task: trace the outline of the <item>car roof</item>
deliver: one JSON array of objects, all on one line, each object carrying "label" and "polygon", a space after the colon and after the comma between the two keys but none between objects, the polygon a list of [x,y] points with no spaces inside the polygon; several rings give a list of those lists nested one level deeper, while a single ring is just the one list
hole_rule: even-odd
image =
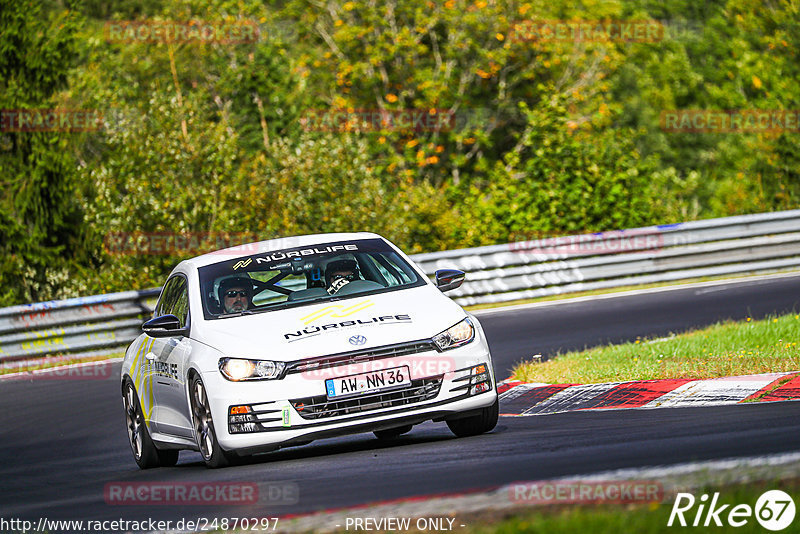
[{"label": "car roof", "polygon": [[305,246],[313,246],[333,242],[361,239],[382,238],[379,234],[367,232],[354,232],[352,233],[334,233],[292,236],[245,244],[215,251],[180,262],[176,269],[185,268],[198,268],[239,257],[245,257],[260,253]]}]

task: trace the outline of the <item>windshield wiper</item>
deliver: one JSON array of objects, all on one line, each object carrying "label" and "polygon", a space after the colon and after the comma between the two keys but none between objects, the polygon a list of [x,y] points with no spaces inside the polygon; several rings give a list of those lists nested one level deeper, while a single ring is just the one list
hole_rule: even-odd
[{"label": "windshield wiper", "polygon": [[233,312],[216,316],[219,318],[225,318],[236,317],[244,315],[251,315],[255,313],[254,311],[247,309],[248,310],[243,310],[239,312]]}]

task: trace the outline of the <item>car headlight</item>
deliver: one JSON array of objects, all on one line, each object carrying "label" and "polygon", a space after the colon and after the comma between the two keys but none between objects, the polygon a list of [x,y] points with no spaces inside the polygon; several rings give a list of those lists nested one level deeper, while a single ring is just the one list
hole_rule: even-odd
[{"label": "car headlight", "polygon": [[285,363],[266,360],[255,360],[235,358],[222,358],[219,363],[219,369],[225,378],[232,381],[261,380],[275,379],[280,378],[285,367]]},{"label": "car headlight", "polygon": [[470,343],[475,338],[475,329],[470,319],[466,318],[457,324],[433,337],[433,340],[440,350],[446,350]]}]

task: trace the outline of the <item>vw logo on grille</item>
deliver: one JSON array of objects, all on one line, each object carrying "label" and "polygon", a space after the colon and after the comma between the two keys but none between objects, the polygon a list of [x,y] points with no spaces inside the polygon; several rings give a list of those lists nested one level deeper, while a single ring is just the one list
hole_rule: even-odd
[{"label": "vw logo on grille", "polygon": [[367,340],[365,336],[361,335],[354,335],[349,338],[349,340],[350,344],[359,346],[365,344]]}]

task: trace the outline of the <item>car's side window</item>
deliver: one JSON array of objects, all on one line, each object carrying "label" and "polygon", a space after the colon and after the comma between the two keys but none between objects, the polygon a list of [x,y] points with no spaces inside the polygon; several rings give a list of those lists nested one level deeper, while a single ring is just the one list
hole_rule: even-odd
[{"label": "car's side window", "polygon": [[181,328],[186,327],[189,311],[189,305],[187,281],[184,277],[180,276],[176,289],[177,298],[171,313],[179,319]]},{"label": "car's side window", "polygon": [[174,292],[174,288],[177,283],[177,276],[169,279],[162,290],[158,303],[155,309],[154,316],[156,317],[164,315],[170,312],[164,310],[171,309],[174,302],[172,295]]},{"label": "car's side window", "polygon": [[179,275],[171,278],[166,283],[157,307],[155,313],[156,316],[171,314],[175,315],[180,321],[181,327],[186,326],[189,308],[188,301],[188,289],[185,277]]}]

